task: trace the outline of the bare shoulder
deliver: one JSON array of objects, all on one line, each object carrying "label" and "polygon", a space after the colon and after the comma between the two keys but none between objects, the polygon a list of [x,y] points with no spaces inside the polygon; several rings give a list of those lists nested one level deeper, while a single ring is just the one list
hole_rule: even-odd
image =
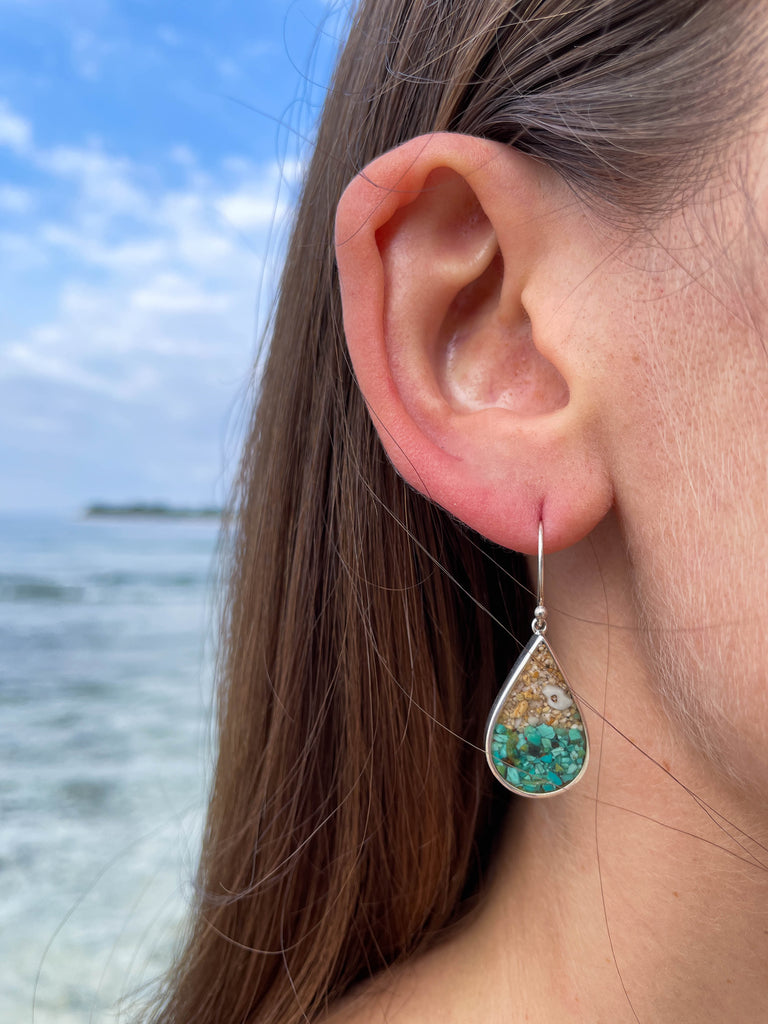
[{"label": "bare shoulder", "polygon": [[451,970],[452,957],[448,949],[442,949],[385,971],[355,989],[331,1009],[326,1017],[322,1018],[320,1024],[457,1024],[472,1018],[464,1015],[462,1009],[466,1004],[465,977],[462,971]]},{"label": "bare shoulder", "polygon": [[429,1024],[428,1020],[419,1014],[419,992],[414,973],[403,968],[393,968],[357,987],[331,1008],[327,1016],[322,1018],[320,1024]]}]

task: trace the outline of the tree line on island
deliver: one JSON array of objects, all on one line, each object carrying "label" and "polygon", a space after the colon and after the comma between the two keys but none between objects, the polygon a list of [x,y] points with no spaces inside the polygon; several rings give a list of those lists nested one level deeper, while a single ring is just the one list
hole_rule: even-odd
[{"label": "tree line on island", "polygon": [[194,507],[174,506],[163,503],[136,502],[127,504],[92,503],[84,509],[84,516],[88,518],[111,517],[134,517],[180,519],[198,519],[219,518],[222,514],[221,508],[211,506],[201,507]]}]

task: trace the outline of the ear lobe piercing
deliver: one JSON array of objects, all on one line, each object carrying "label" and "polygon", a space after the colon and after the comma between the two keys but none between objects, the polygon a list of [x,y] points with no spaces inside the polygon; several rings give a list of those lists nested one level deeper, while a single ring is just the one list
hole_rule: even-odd
[{"label": "ear lobe piercing", "polygon": [[582,778],[588,762],[588,735],[576,699],[544,635],[547,628],[547,612],[543,600],[543,525],[540,521],[538,532],[538,569],[537,602],[532,623],[532,636],[505,681],[490,712],[486,728],[486,756],[494,777],[511,791],[526,797],[545,797],[557,795]]}]

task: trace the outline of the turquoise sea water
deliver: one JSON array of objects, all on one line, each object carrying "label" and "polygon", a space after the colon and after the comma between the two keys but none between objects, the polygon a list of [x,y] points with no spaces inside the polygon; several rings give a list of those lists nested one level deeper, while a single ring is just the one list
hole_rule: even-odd
[{"label": "turquoise sea water", "polygon": [[152,980],[168,961],[189,892],[198,848],[207,768],[212,754],[209,733],[214,615],[213,562],[218,524],[207,521],[79,520],[41,516],[0,516],[0,1020],[5,1024],[75,1024],[129,1019],[127,997]]}]

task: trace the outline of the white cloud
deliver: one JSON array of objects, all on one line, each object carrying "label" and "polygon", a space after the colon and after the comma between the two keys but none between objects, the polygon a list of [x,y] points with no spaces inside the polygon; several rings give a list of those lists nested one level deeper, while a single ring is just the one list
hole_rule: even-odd
[{"label": "white cloud", "polygon": [[90,204],[94,213],[102,206],[105,215],[113,217],[125,213],[140,215],[146,210],[146,202],[151,199],[131,180],[137,171],[128,160],[107,155],[96,144],[88,147],[57,146],[49,150],[39,150],[34,155],[34,161],[40,169],[50,174],[71,180],[80,190],[80,198]]},{"label": "white cloud", "polygon": [[279,171],[282,178],[288,185],[293,186],[301,183],[306,169],[306,164],[303,160],[293,159],[285,159],[279,166]]},{"label": "white cloud", "polygon": [[28,213],[32,208],[34,204],[33,194],[30,190],[15,186],[4,184],[0,184],[0,210],[7,213],[20,214]]},{"label": "white cloud", "polygon": [[114,57],[117,44],[86,29],[75,29],[70,38],[72,61],[78,75],[87,80],[93,81],[99,79],[104,63]]},{"label": "white cloud", "polygon": [[156,33],[158,39],[167,46],[175,48],[181,45],[183,41],[181,34],[172,26],[162,25],[157,28]]},{"label": "white cloud", "polygon": [[167,239],[155,237],[126,242],[114,241],[108,243],[92,233],[86,233],[74,226],[57,223],[43,222],[38,229],[38,237],[47,249],[68,252],[80,261],[105,269],[114,270],[139,271],[143,268],[157,266],[170,258],[170,249]]},{"label": "white cloud", "polygon": [[277,49],[275,41],[267,39],[260,39],[245,44],[240,51],[239,58],[242,61],[250,61],[263,58],[275,53]]},{"label": "white cloud", "polygon": [[286,206],[284,202],[275,202],[274,196],[267,194],[262,190],[244,189],[220,197],[216,202],[216,210],[234,226],[242,230],[250,230],[256,228],[268,227],[286,213]]},{"label": "white cloud", "polygon": [[156,376],[149,367],[136,367],[129,376],[125,377],[119,381],[80,367],[63,357],[37,350],[25,345],[15,344],[7,349],[5,355],[7,362],[32,376],[45,378],[62,384],[73,385],[80,390],[96,392],[118,400],[126,400],[146,391],[148,386],[156,383]]},{"label": "white cloud", "polygon": [[243,71],[239,64],[229,58],[225,58],[217,61],[216,69],[222,78],[229,79],[240,77]]},{"label": "white cloud", "polygon": [[16,273],[25,272],[31,269],[43,267],[49,262],[49,253],[42,249],[38,242],[30,237],[29,232],[1,232],[0,237],[0,267],[6,268],[13,267]]},{"label": "white cloud", "polygon": [[187,167],[193,166],[196,162],[195,155],[188,146],[178,144],[171,147],[168,153],[169,159],[177,163]]},{"label": "white cloud", "polygon": [[0,98],[0,145],[8,147],[17,154],[24,155],[29,151],[32,143],[32,130],[29,122],[14,112],[6,100]]},{"label": "white cloud", "polygon": [[157,276],[148,286],[138,289],[130,295],[130,305],[137,310],[161,313],[225,313],[231,302],[231,297],[224,293],[211,293],[194,286],[191,281],[172,273],[165,273]]},{"label": "white cloud", "polygon": [[[112,437],[145,466],[158,437],[160,461],[181,458],[170,451],[199,454],[213,479],[220,465],[215,439],[247,383],[257,330],[257,300],[267,266],[264,249],[275,219],[285,216],[292,188],[277,163],[258,164],[238,157],[206,169],[196,154],[179,143],[150,167],[107,150],[97,139],[86,145],[45,147],[35,144],[32,127],[5,104],[1,122],[21,159],[42,182],[33,195],[8,184],[0,193],[0,205],[16,209],[14,228],[0,232],[0,290],[14,303],[13,315],[0,317],[0,431],[7,437],[22,433],[22,419],[32,408],[93,459]],[[292,181],[299,166],[290,166],[288,176]],[[28,299],[40,293],[40,304]]]}]

